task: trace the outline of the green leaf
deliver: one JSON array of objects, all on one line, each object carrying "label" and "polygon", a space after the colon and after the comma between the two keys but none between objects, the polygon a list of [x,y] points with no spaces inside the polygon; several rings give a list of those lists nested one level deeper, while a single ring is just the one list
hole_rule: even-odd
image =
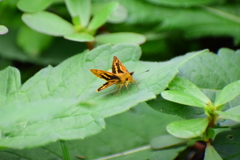
[{"label": "green leaf", "polygon": [[[85,107],[74,107],[56,118],[52,120],[46,120],[39,123],[34,123],[27,125],[23,130],[15,130],[8,134],[3,131],[3,137],[0,141],[0,146],[4,147],[19,148],[28,148],[43,145],[58,140],[69,140],[83,138],[98,133],[104,126],[103,118],[109,117],[121,113],[142,102],[155,98],[155,94],[158,94],[166,88],[168,84],[176,74],[180,65],[195,56],[203,52],[197,52],[176,58],[170,61],[162,63],[148,62],[144,62],[138,61],[141,54],[140,48],[135,45],[103,45],[91,51],[87,51],[81,54],[69,58],[56,67],[48,67],[43,69],[37,73],[30,79],[23,84],[17,91],[9,95],[3,103],[12,102],[18,102],[23,104],[32,103],[46,99],[51,98],[76,99],[81,102],[84,101],[91,101],[97,107],[89,107],[87,111]],[[113,56],[117,56],[128,69],[130,71],[140,72],[150,70],[139,75],[134,75],[133,78],[139,83],[138,88],[134,85],[130,85],[128,90],[123,88],[118,96],[112,94],[116,88],[113,86],[97,93],[94,91],[101,86],[104,82],[88,71],[93,68],[105,70],[110,70]],[[145,77],[149,77],[147,80]]]},{"label": "green leaf", "polygon": [[18,9],[22,10],[24,12],[37,12],[45,9],[52,4],[53,1],[54,3],[54,0],[34,0],[36,1],[28,0],[19,0],[17,4]]},{"label": "green leaf", "polygon": [[[179,76],[185,78],[189,80],[199,87],[201,88],[217,90],[221,90],[226,86],[231,83],[239,80],[240,78],[240,69],[237,64],[240,60],[240,51],[234,51],[230,49],[224,48],[223,48],[219,50],[217,54],[215,54],[211,52],[206,52],[186,63],[182,66],[180,68]],[[209,78],[204,78],[207,77]]]},{"label": "green leaf", "polygon": [[[68,100],[69,99],[52,98],[50,99],[46,99],[38,101],[34,101],[30,103],[22,104],[17,102],[11,103],[6,104],[8,105],[2,106],[0,108],[0,112],[5,114],[0,117],[0,126],[1,130],[5,130],[10,131],[14,130],[17,126],[24,126],[28,124],[26,123],[32,124],[30,123],[36,122],[35,123],[39,121],[50,120],[54,118],[59,117],[59,115],[63,115],[63,111],[64,112],[68,110],[72,108],[71,107],[77,104],[76,100],[72,99]],[[11,119],[7,118],[11,116]]]},{"label": "green leaf", "polygon": [[80,21],[81,26],[86,27],[89,21],[90,17],[91,5],[91,1],[89,0],[65,0],[65,2],[67,6],[68,10],[71,15],[72,18],[77,17],[81,20]]},{"label": "green leaf", "polygon": [[217,107],[222,105],[230,101],[236,97],[240,94],[240,80],[229,84],[225,87],[223,89],[218,95],[216,98],[215,103],[214,101],[214,106],[216,106]]},{"label": "green leaf", "polygon": [[204,103],[205,105],[211,103],[211,101],[209,99],[195,84],[188,80],[180,77],[175,77],[173,81],[170,83],[169,88],[172,90],[176,90],[181,91],[190,95],[198,99]]},{"label": "green leaf", "polygon": [[81,33],[76,33],[68,35],[65,35],[64,38],[69,40],[81,42],[89,42],[94,40],[94,37],[91,35],[87,33],[83,33],[85,32]]},{"label": "green leaf", "polygon": [[65,20],[58,16],[52,13],[44,11],[40,11],[40,12],[31,13],[27,13],[23,14],[22,19],[26,25],[35,30],[42,33],[54,36],[61,36],[69,34],[74,33],[74,30],[72,24],[71,24]]},{"label": "green leaf", "polygon": [[37,56],[45,49],[49,46],[51,41],[52,41],[52,37],[35,31],[24,25],[20,28],[20,29],[17,36],[17,42],[18,44],[26,53],[27,54],[33,57],[36,56]]},{"label": "green leaf", "polygon": [[161,95],[166,99],[175,102],[192,106],[200,107],[204,107],[210,104],[211,104],[211,102],[207,96],[195,85],[186,79],[178,77],[177,77],[170,83],[169,88],[172,90],[168,90],[161,93]]},{"label": "green leaf", "polygon": [[115,33],[107,34],[97,35],[96,38],[96,42],[100,44],[104,44],[108,43],[113,44],[125,43],[136,44],[141,44],[145,42],[146,40],[146,39],[143,35],[135,33],[127,32],[118,32],[120,33]]},{"label": "green leaf", "polygon": [[238,107],[234,107],[225,111],[226,112],[219,111],[215,111],[218,115],[219,113],[219,118],[228,119],[234,120],[235,121],[240,122],[240,106],[236,106]]},{"label": "green leaf", "polygon": [[[118,5],[118,6],[108,18],[108,20],[107,21],[111,23],[121,23],[125,21],[127,19],[128,13],[127,9],[123,6],[122,5]],[[97,14],[107,3],[108,2],[104,2],[100,1],[96,3],[92,3],[92,11],[91,11],[93,15]],[[119,3],[121,3],[120,0]]]},{"label": "green leaf", "polygon": [[204,102],[197,98],[191,95],[181,91],[175,90],[166,90],[168,91],[163,91],[161,94],[164,99],[178,103],[188,105],[190,106],[201,107],[203,108],[207,106],[208,105],[204,103]]},{"label": "green leaf", "polygon": [[2,25],[0,25],[0,35],[6,34],[8,32],[8,28]]},{"label": "green leaf", "polygon": [[[176,157],[178,153],[188,146],[170,148],[166,150],[153,151],[150,147],[149,143],[151,139],[157,136],[162,135],[166,135],[167,133],[165,128],[167,124],[175,120],[179,120],[179,118],[154,111],[145,103],[140,103],[140,104],[131,109],[126,112],[110,117],[106,119],[106,128],[100,133],[90,137],[83,139],[65,142],[68,147],[71,159],[75,159],[77,155],[84,157],[88,159],[99,159],[104,157],[113,155],[115,159],[116,158],[120,159],[126,157],[127,160],[129,156],[137,160],[139,159],[153,157],[158,155],[167,159],[169,158],[172,159]],[[40,155],[46,159],[63,159],[61,152],[60,141],[47,145],[43,147],[39,147],[32,149],[19,150],[7,149],[0,151],[0,157],[5,157],[12,160],[16,160],[18,158],[27,157],[30,159],[36,159],[36,156]],[[120,153],[128,153],[124,156],[121,156]],[[148,131],[146,133],[146,127]],[[141,121],[143,123],[138,123]],[[51,151],[51,154],[48,152]],[[114,145],[114,149],[112,148]],[[120,137],[122,138],[115,138]]]},{"label": "green leaf", "polygon": [[111,2],[109,3],[104,7],[96,14],[95,14],[93,18],[90,22],[88,28],[89,31],[94,31],[98,29],[100,27],[106,22],[108,18],[118,6],[119,5],[118,2]]},{"label": "green leaf", "polygon": [[207,143],[207,146],[205,152],[204,160],[222,160],[222,159],[218,153],[210,143]]},{"label": "green leaf", "polygon": [[187,143],[188,140],[184,139],[177,138],[171,135],[161,135],[161,136],[153,138],[151,141],[151,147],[154,149],[162,149],[164,148],[173,146],[181,144]]},{"label": "green leaf", "polygon": [[208,119],[206,118],[200,118],[196,119],[192,119],[188,120],[177,121],[170,123],[167,127],[167,131],[174,136],[178,137],[179,138],[194,138],[199,136],[203,134],[203,133],[206,129],[208,124]]},{"label": "green leaf", "polygon": [[218,153],[222,158],[223,159],[234,159],[234,157],[236,157],[235,159],[237,160],[237,159],[239,156],[240,138],[240,131],[239,129],[235,129],[230,131],[225,131],[218,134],[212,143],[213,146]]}]

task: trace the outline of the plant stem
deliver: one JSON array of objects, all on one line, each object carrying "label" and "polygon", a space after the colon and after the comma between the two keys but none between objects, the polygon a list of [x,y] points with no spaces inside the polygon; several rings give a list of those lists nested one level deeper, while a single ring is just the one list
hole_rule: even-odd
[{"label": "plant stem", "polygon": [[63,153],[64,159],[65,160],[70,160],[69,151],[68,153],[68,148],[64,140],[60,140],[61,145]]}]

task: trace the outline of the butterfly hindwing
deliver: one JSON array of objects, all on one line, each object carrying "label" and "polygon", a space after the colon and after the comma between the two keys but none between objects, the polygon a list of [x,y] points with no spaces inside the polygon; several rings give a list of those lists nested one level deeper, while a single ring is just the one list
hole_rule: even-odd
[{"label": "butterfly hindwing", "polygon": [[116,81],[109,81],[105,83],[103,85],[97,89],[97,93],[98,92],[114,84],[116,84]]}]

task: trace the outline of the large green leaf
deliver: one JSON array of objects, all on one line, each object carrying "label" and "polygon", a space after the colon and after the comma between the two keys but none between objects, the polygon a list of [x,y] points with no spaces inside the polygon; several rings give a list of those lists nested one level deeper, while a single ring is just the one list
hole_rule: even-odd
[{"label": "large green leaf", "polygon": [[[155,98],[155,94],[158,94],[166,88],[168,84],[173,78],[177,72],[177,68],[183,63],[192,57],[197,56],[200,52],[189,54],[174,59],[168,62],[160,63],[142,62],[138,61],[141,54],[139,47],[134,45],[119,45],[113,46],[109,45],[105,45],[72,57],[55,67],[50,66],[41,70],[24,84],[15,92],[11,94],[6,98],[5,102],[12,102],[16,101],[24,104],[50,98],[55,98],[76,99],[80,102],[84,101],[89,101],[97,106],[91,107],[86,111],[86,107],[73,107],[53,120],[46,120],[39,123],[34,123],[27,125],[22,131],[16,130],[12,131],[8,138],[0,139],[0,146],[6,146],[14,148],[23,148],[41,145],[60,139],[67,140],[71,139],[84,138],[100,131],[104,126],[102,119],[125,111],[141,102]],[[93,75],[89,70],[93,68],[105,70],[110,70],[113,56],[117,56],[129,70],[138,72],[151,70],[132,77],[139,83],[138,88],[133,85],[129,85],[129,90],[123,89],[118,96],[111,93],[115,90],[113,86],[97,93],[94,91],[105,82]]]},{"label": "large green leaf", "polygon": [[[143,157],[146,159],[152,157],[159,156],[165,159],[171,158],[172,159],[178,155],[178,152],[182,151],[186,146],[181,147],[177,147],[170,149],[165,150],[153,151],[150,147],[150,140],[154,137],[167,134],[165,128],[167,124],[173,121],[179,120],[179,118],[169,115],[163,114],[153,110],[145,103],[141,103],[128,111],[123,113],[106,119],[106,129],[100,133],[91,137],[82,140],[78,140],[70,141],[65,142],[68,147],[71,159],[75,159],[77,156],[81,156],[88,160],[92,159],[101,158],[108,156],[113,156],[112,158],[124,159],[128,159],[132,157],[132,159],[142,159]],[[9,159],[14,160],[21,157],[28,157],[28,159],[37,159],[41,159],[43,157],[46,159],[58,159],[62,158],[60,143],[56,142],[45,146],[32,149],[22,150],[18,150],[8,149],[0,151],[0,157],[8,158]],[[124,156],[121,156],[121,153],[128,153]],[[42,156],[39,158],[38,154]]]},{"label": "large green leaf", "polygon": [[40,11],[40,12],[31,13],[27,13],[23,14],[22,19],[26,25],[35,30],[42,33],[55,36],[61,36],[74,33],[75,32],[73,27],[72,24],[63,19],[57,15],[49,12],[44,11]]},{"label": "large green leaf", "polygon": [[222,159],[226,159],[237,160],[239,159],[240,136],[240,131],[239,129],[235,129],[230,131],[225,131],[218,134],[215,138],[212,144],[215,149],[222,158]]}]

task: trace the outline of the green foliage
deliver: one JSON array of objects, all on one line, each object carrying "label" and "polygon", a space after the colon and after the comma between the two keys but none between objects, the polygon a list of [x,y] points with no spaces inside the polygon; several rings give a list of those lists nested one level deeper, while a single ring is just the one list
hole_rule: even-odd
[{"label": "green foliage", "polygon": [[[67,140],[71,139],[84,138],[97,132],[104,127],[104,123],[102,119],[122,112],[136,105],[140,102],[155,98],[155,94],[157,94],[164,90],[169,82],[176,75],[178,66],[185,61],[201,53],[193,53],[173,60],[163,64],[159,63],[141,62],[137,61],[140,56],[140,50],[137,46],[131,45],[121,45],[115,46],[105,45],[88,52],[83,53],[70,58],[54,68],[50,66],[41,70],[33,77],[26,82],[21,87],[19,72],[15,69],[9,68],[2,71],[2,76],[12,80],[6,85],[2,84],[2,99],[1,104],[6,115],[13,115],[15,118],[10,121],[6,124],[7,117],[3,117],[1,124],[4,135],[8,133],[9,137],[1,139],[0,144],[2,147],[21,148],[27,148],[45,144],[58,139]],[[101,92],[101,94],[92,92],[103,83],[88,71],[92,67],[106,70],[110,69],[111,64],[108,60],[114,55],[118,56],[126,65],[129,69],[138,72],[148,69],[151,71],[146,72],[144,76],[153,77],[147,80],[137,76],[135,80],[140,83],[137,88],[133,86],[128,91],[130,95],[128,95],[126,90],[121,92],[118,96],[112,95],[113,88],[111,87]],[[12,113],[12,109],[17,110],[25,110],[22,115],[16,116],[14,115],[19,113]],[[49,111],[49,115],[43,115],[47,108],[51,106],[53,113]],[[17,123],[23,123],[20,126],[21,131],[12,126]],[[160,74],[162,71],[157,68],[168,70],[167,74]],[[66,101],[62,104],[62,99],[68,99],[73,97],[73,100]],[[93,103],[94,107],[88,107],[87,103]],[[157,80],[153,75],[154,74],[160,75]],[[59,108],[58,112],[54,112],[55,106]],[[75,123],[75,121],[82,122],[84,119],[84,123]],[[80,103],[80,107],[73,103]],[[46,127],[50,127],[52,129],[45,130]],[[160,82],[158,79],[163,79],[164,76],[164,80]],[[48,135],[50,138],[43,138]],[[44,106],[38,110],[39,106]],[[67,107],[69,111],[65,112]],[[59,120],[61,126],[59,129]],[[38,122],[41,118],[42,122]],[[4,129],[8,127],[6,131]]]},{"label": "green foliage", "polygon": [[[152,138],[157,136],[166,134],[165,128],[168,123],[175,120],[179,120],[179,118],[172,116],[153,111],[146,103],[142,103],[124,113],[106,119],[107,128],[98,134],[81,140],[67,141],[65,142],[68,147],[71,158],[72,160],[77,156],[82,156],[88,159],[100,158],[109,155],[113,155],[130,150],[135,152],[130,152],[125,156],[130,157],[137,158],[141,156],[147,157],[152,156],[160,156],[165,157],[169,156],[173,158],[177,156],[178,152],[185,148],[176,148],[156,152],[151,151],[149,144],[149,142]],[[0,156],[5,155],[5,157],[13,160],[19,157],[27,156],[30,159],[35,159],[44,157],[50,159],[58,157],[62,157],[61,150],[59,142],[55,142],[45,146],[26,150],[18,150],[8,149],[0,151]],[[164,121],[159,121],[159,118],[167,119]],[[41,157],[36,157],[35,154],[41,154]],[[139,123],[140,120],[143,123]],[[51,151],[51,154],[48,152]],[[118,157],[121,159],[122,157]]]},{"label": "green foliage", "polygon": [[[193,0],[98,0],[10,0],[0,1],[0,114],[0,159],[74,159],[78,158],[91,159],[149,159],[153,160],[186,159],[185,155],[189,156],[192,147],[198,147],[199,141],[206,143],[205,148],[200,151],[205,160],[218,159],[224,159],[235,160],[239,153],[238,141],[240,116],[239,112],[240,106],[240,71],[239,67],[240,57],[240,52],[229,49],[239,48],[239,4],[237,0],[232,1],[206,0],[197,1]],[[130,72],[134,72],[133,77],[137,84],[129,84],[128,89],[124,87],[118,95],[114,85],[96,93],[95,90],[106,82],[91,73],[89,69],[98,69],[111,72],[113,56],[117,56]]]}]

